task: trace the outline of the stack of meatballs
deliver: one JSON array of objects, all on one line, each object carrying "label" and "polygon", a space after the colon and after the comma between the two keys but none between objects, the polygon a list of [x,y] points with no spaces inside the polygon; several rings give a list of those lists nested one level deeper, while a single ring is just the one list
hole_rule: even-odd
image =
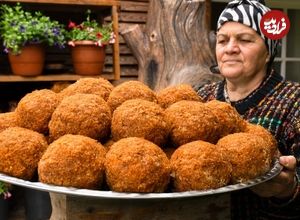
[{"label": "stack of meatballs", "polygon": [[[39,182],[61,186],[122,192],[155,193],[214,189],[228,185],[244,182],[262,175],[269,171],[277,154],[277,143],[273,136],[261,126],[251,124],[242,119],[231,105],[216,100],[203,102],[190,85],[177,85],[155,92],[139,81],[130,81],[114,86],[107,80],[102,78],[83,78],[59,90],[49,89],[36,90],[25,95],[19,102],[14,112],[0,113],[0,173],[31,181],[37,176]],[[256,163],[251,163],[255,159]]]}]

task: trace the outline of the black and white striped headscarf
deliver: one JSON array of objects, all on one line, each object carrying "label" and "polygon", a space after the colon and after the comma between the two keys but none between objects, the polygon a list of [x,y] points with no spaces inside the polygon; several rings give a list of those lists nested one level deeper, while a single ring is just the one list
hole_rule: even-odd
[{"label": "black and white striped headscarf", "polygon": [[265,37],[260,28],[260,23],[262,16],[272,9],[265,6],[263,0],[234,0],[228,3],[228,4],[221,14],[218,20],[217,25],[217,30],[219,30],[223,24],[229,21],[233,21],[241,23],[253,29],[262,37],[265,42],[266,46],[271,57],[270,63],[272,63],[277,51],[276,46],[277,48],[278,40],[272,40]]}]

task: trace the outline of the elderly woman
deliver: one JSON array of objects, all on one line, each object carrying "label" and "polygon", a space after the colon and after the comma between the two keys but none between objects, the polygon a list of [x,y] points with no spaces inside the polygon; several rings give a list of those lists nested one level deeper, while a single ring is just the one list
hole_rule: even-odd
[{"label": "elderly woman", "polygon": [[271,180],[246,190],[241,190],[231,194],[232,207],[231,212],[232,219],[244,220],[251,219],[300,219],[299,178],[300,146],[300,84],[286,81],[271,68],[276,52],[277,41],[271,40],[265,37],[260,29],[260,21],[263,15],[271,10],[265,6],[263,1],[253,0],[235,0],[230,2],[221,14],[218,20],[216,50],[217,63],[220,74],[224,76],[224,81],[206,85],[199,88],[198,93],[206,101],[214,99],[227,102],[234,106],[243,118],[254,124],[259,124],[266,128],[274,135],[278,142],[278,146],[281,154],[280,159],[283,169],[280,174]]}]

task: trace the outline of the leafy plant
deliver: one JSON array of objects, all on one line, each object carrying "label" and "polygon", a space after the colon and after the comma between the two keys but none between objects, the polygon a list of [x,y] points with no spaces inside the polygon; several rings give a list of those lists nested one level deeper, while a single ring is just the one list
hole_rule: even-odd
[{"label": "leafy plant", "polygon": [[24,10],[19,2],[14,6],[7,5],[5,4],[1,4],[0,9],[0,31],[1,37],[3,41],[4,51],[9,52],[16,54],[20,53],[23,46],[29,44],[44,43],[50,46],[57,46],[61,48],[65,47],[66,39],[66,31],[63,25],[59,24],[59,21],[52,20],[48,17],[43,15],[41,12],[37,11],[33,13]]},{"label": "leafy plant", "polygon": [[9,191],[8,192],[9,187],[8,184],[4,183],[0,181],[0,196],[3,194],[4,199],[7,199],[11,197],[11,195]]},{"label": "leafy plant", "polygon": [[92,41],[98,46],[102,46],[109,43],[114,43],[115,41],[115,37],[112,26],[112,23],[105,25],[101,25],[95,20],[91,20],[90,17],[91,11],[87,9],[87,16],[86,20],[79,24],[74,23],[76,22],[70,21],[68,26],[69,30],[67,34],[67,36],[69,40],[68,44],[72,46],[75,46],[75,41],[83,41],[85,40]]}]

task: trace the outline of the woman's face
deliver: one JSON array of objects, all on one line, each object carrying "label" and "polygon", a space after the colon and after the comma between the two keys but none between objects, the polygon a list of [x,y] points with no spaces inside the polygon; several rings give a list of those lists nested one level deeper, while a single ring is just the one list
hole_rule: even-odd
[{"label": "woman's face", "polygon": [[265,74],[266,70],[266,64],[269,60],[268,52],[263,39],[251,28],[237,22],[226,22],[219,30],[217,34],[216,51],[216,55],[219,68],[221,73],[225,78],[234,80],[243,79],[250,79],[260,74]]}]

